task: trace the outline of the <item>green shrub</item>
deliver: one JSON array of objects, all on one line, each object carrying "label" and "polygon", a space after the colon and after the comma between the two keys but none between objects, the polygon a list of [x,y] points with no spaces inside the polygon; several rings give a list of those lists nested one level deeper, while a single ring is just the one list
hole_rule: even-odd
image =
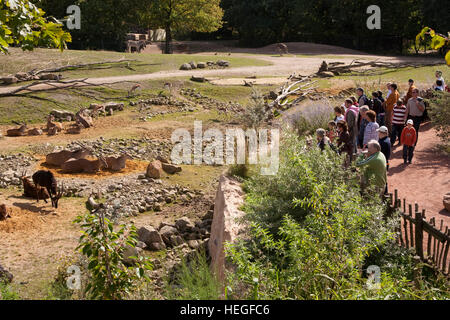
[{"label": "green shrub", "polygon": [[131,289],[136,288],[140,281],[150,281],[145,271],[151,269],[151,265],[148,259],[143,257],[135,257],[134,261],[135,265],[131,267],[126,266],[123,261],[123,253],[126,246],[135,247],[138,241],[138,237],[134,226],[129,227],[122,224],[119,230],[115,233],[113,224],[104,216],[102,209],[76,217],[75,222],[80,225],[83,231],[78,248],[88,261],[87,270],[89,274],[88,282],[86,286],[86,295],[90,299],[120,300],[128,297],[132,294]]},{"label": "green shrub", "polygon": [[450,153],[450,99],[450,93],[446,92],[435,92],[433,98],[430,99],[429,102],[430,107],[429,114],[434,125],[438,133],[438,135],[441,139],[445,150]]},{"label": "green shrub", "polygon": [[1,281],[0,282],[0,301],[3,300],[19,300],[20,298],[18,294],[8,285]]},{"label": "green shrub", "polygon": [[[247,214],[244,218],[250,222],[250,236],[236,244],[226,246],[226,250],[236,270],[228,275],[233,288],[240,287],[241,298],[254,299],[405,299],[440,298],[449,297],[443,282],[422,280],[418,289],[412,280],[414,266],[408,253],[401,249],[395,250],[395,228],[398,223],[398,216],[389,219],[385,217],[386,208],[379,196],[370,192],[361,196],[357,175],[351,170],[345,171],[342,166],[342,159],[330,150],[322,152],[316,148],[308,149],[302,140],[291,135],[285,138],[280,157],[280,169],[278,175],[272,177],[254,176],[245,183],[247,197],[244,209]],[[368,286],[367,267],[377,264],[381,271],[380,287]]]},{"label": "green shrub", "polygon": [[165,291],[167,298],[171,300],[217,300],[221,297],[222,285],[211,270],[205,254],[204,252],[197,252],[193,259],[188,262],[184,257],[179,269],[176,273],[176,278],[172,282],[167,279]]}]

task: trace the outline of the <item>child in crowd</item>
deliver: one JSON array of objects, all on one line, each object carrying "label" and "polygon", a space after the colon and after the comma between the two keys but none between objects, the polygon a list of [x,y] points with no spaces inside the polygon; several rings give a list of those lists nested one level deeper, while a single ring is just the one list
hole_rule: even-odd
[{"label": "child in crowd", "polygon": [[337,124],[339,121],[344,120],[345,120],[343,113],[343,111],[341,107],[338,106],[334,108],[335,113],[336,117],[335,116],[334,122]]},{"label": "child in crowd", "polygon": [[414,123],[411,119],[407,121],[407,125],[403,130],[401,137],[401,144],[403,144],[403,154],[404,164],[411,164],[414,153],[414,151],[416,140],[417,137],[415,128],[413,127]]},{"label": "child in crowd", "polygon": [[404,128],[407,116],[406,115],[407,108],[403,101],[404,100],[399,99],[394,107],[393,111],[392,130],[390,139],[392,147],[394,145],[397,139],[400,141],[401,136],[403,129]]},{"label": "child in crowd", "polygon": [[337,123],[334,121],[330,121],[328,124],[328,128],[329,130],[327,132],[327,136],[330,140],[330,141],[332,144],[337,136],[338,136],[337,131]]}]

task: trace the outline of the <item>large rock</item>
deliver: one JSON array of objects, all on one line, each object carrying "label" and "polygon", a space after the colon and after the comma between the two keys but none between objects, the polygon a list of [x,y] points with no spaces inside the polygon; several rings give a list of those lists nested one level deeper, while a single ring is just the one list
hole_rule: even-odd
[{"label": "large rock", "polygon": [[229,67],[230,65],[231,64],[227,61],[223,60],[219,60],[215,63],[219,66],[224,67]]},{"label": "large rock", "polygon": [[156,161],[151,162],[147,168],[146,176],[153,179],[160,179],[162,174],[163,169],[162,164],[159,160],[154,160]]},{"label": "large rock", "polygon": [[139,229],[138,232],[139,241],[141,241],[145,243],[150,250],[155,250],[155,251],[164,249],[166,247],[162,238],[160,234],[156,229],[151,226],[144,226]]},{"label": "large rock", "polygon": [[206,68],[207,67],[207,63],[203,62],[199,62],[197,65],[197,68],[202,69]]},{"label": "large rock", "polygon": [[5,84],[13,84],[18,82],[20,80],[14,76],[7,76],[2,78],[2,82]]},{"label": "large rock", "polygon": [[186,70],[184,71],[191,70],[192,70],[192,68],[190,64],[189,63],[185,63],[181,65],[180,70]]},{"label": "large rock", "polygon": [[39,75],[39,79],[42,80],[52,80],[56,81],[60,80],[60,76],[55,74],[47,73],[49,74],[45,74]]},{"label": "large rock", "polygon": [[[74,121],[75,119],[75,114],[72,112],[71,112],[64,110],[57,110],[55,109],[50,112],[50,115],[52,115],[56,118],[55,119],[60,121],[64,120]],[[70,120],[69,119],[70,117]]]},{"label": "large rock", "polygon": [[186,217],[183,217],[177,220],[176,219],[175,225],[176,227],[180,232],[184,232],[192,230],[195,227],[193,223]]},{"label": "large rock", "polygon": [[446,193],[448,194],[444,195],[443,203],[445,208],[449,213],[450,211],[450,193]]},{"label": "large rock", "polygon": [[162,227],[159,232],[163,240],[166,245],[171,245],[171,237],[178,234],[178,230],[174,227],[167,225],[166,225]]},{"label": "large rock", "polygon": [[191,69],[197,69],[197,64],[193,61],[192,60],[189,64],[191,67]]},{"label": "large rock", "polygon": [[231,243],[235,242],[238,237],[243,234],[244,226],[238,222],[244,214],[239,208],[244,204],[244,194],[239,182],[229,177],[221,176],[219,182],[214,208],[214,217],[212,222],[210,239],[208,244],[209,252],[211,259],[211,264],[213,268],[220,280],[224,280],[225,269],[230,266],[226,265],[224,246],[227,242]]},{"label": "large rock", "polygon": [[179,166],[174,165],[165,163],[162,163],[162,168],[166,173],[170,174],[174,174],[182,171],[182,168]]}]

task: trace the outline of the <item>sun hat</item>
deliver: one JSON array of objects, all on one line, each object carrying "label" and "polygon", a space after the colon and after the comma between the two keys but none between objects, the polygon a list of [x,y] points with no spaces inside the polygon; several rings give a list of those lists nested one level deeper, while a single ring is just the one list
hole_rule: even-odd
[{"label": "sun hat", "polygon": [[388,128],[386,126],[382,126],[378,129],[377,130],[378,132],[387,133],[388,133]]}]

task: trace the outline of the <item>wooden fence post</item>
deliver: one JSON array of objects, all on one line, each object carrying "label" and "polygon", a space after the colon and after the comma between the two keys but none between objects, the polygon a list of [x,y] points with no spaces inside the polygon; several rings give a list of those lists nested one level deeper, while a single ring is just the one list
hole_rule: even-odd
[{"label": "wooden fence post", "polygon": [[416,254],[422,259],[424,258],[423,249],[423,217],[421,212],[416,211],[415,214],[415,242]]}]

